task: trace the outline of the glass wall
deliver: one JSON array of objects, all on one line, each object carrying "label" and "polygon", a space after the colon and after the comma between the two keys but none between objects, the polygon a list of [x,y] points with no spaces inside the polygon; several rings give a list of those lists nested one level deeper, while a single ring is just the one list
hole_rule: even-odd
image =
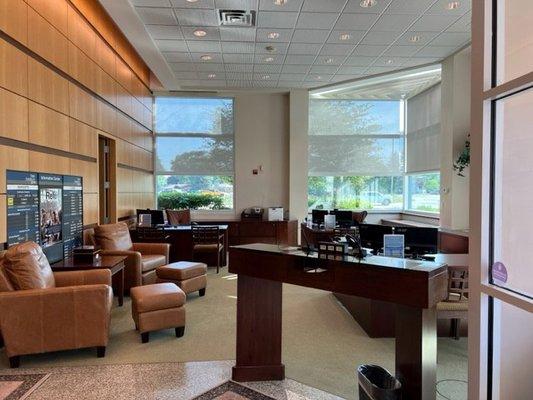
[{"label": "glass wall", "polygon": [[156,186],[159,208],[232,209],[234,194],[234,146],[233,123],[233,100],[226,98],[210,98],[156,97],[155,104],[156,158]]}]

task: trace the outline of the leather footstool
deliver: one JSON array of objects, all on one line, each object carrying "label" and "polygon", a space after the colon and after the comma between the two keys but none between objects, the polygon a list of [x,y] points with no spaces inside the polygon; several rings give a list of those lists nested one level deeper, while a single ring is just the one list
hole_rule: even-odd
[{"label": "leather footstool", "polygon": [[149,332],[164,329],[175,328],[176,337],[183,337],[185,326],[185,303],[186,297],[184,292],[174,284],[170,283],[157,283],[154,284],[135,287],[131,288],[130,293],[132,301],[132,316],[135,322],[136,328],[141,334],[142,343],[149,342]]},{"label": "leather footstool", "polygon": [[204,296],[206,291],[207,279],[207,265],[203,263],[184,261],[180,261],[156,268],[156,273],[157,277],[156,282],[168,282],[176,284],[179,287],[187,294],[198,291],[200,296]]}]

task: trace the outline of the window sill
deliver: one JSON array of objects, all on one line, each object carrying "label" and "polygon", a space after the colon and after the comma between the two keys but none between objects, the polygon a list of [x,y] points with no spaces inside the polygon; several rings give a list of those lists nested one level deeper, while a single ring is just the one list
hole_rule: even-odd
[{"label": "window sill", "polygon": [[415,211],[413,211],[405,210],[400,212],[401,215],[405,215],[412,216],[421,217],[435,220],[436,221],[440,221],[440,213],[419,212]]}]

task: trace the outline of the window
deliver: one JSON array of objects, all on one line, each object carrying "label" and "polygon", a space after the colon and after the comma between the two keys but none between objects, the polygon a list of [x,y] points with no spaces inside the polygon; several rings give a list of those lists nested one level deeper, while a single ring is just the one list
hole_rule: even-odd
[{"label": "window", "polygon": [[317,100],[311,99],[309,114],[309,173],[308,190],[309,208],[320,208],[398,210],[403,208],[404,136],[403,129],[404,111],[403,100]]},{"label": "window", "polygon": [[155,104],[156,157],[155,167],[158,204],[159,208],[184,208],[216,210],[233,208],[234,178],[234,159],[233,100],[226,98],[210,98],[156,97]]},{"label": "window", "polygon": [[406,198],[406,209],[414,211],[436,213],[440,211],[440,172],[432,172],[430,173],[416,174],[406,176],[407,183]]}]

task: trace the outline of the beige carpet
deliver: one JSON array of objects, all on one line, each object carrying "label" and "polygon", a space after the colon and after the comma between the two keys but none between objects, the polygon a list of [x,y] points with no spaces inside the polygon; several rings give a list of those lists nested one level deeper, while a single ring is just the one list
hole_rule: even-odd
[{"label": "beige carpet", "polygon": [[[319,389],[350,399],[357,399],[356,369],[359,364],[368,363],[381,365],[393,372],[394,366],[394,339],[370,339],[351,317],[337,302],[331,293],[285,284],[283,302],[283,359],[286,366],[287,377]],[[142,344],[131,319],[131,304],[128,297],[123,307],[114,307],[112,315],[112,327],[110,341],[105,359],[97,359],[94,350],[69,351],[22,357],[22,367],[33,368],[57,366],[198,361],[235,359],[236,276],[227,274],[225,268],[218,276],[210,270],[206,297],[200,298],[196,294],[189,296],[187,303],[187,324],[184,338],[176,339],[173,330],[151,333],[149,344]],[[439,339],[439,379],[466,379],[466,340]],[[466,399],[465,387],[446,381],[446,396],[457,400]],[[8,367],[5,355],[2,359],[3,366]]]}]

